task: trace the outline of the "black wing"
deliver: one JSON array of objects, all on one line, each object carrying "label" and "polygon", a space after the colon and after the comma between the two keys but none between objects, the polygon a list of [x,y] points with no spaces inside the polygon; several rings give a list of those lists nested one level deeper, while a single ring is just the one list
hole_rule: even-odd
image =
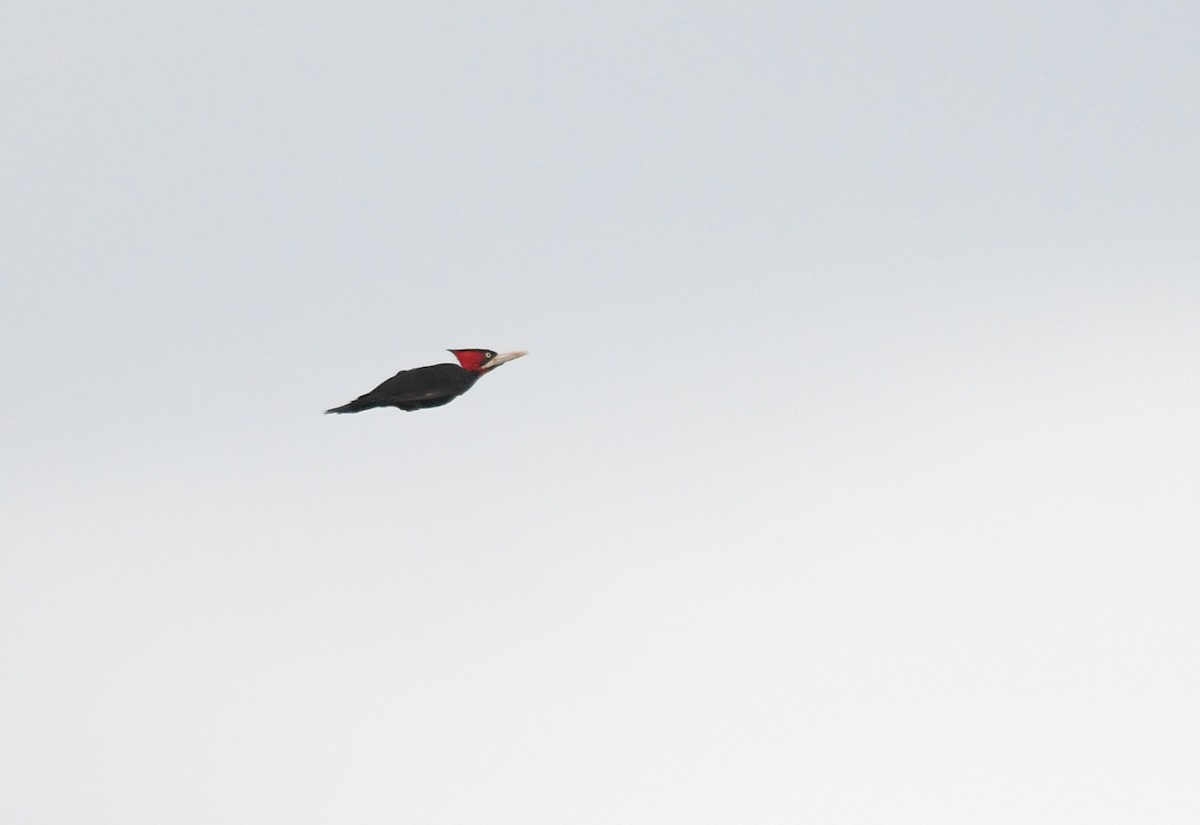
[{"label": "black wing", "polygon": [[343,406],[330,409],[326,413],[351,413],[378,407],[394,406],[407,411],[444,405],[465,392],[474,384],[478,377],[455,364],[439,364],[399,372],[369,392]]}]

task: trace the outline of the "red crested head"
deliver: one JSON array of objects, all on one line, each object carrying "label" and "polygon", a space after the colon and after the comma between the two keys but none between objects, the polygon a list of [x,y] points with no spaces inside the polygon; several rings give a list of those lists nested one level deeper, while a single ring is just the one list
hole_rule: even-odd
[{"label": "red crested head", "polygon": [[484,349],[451,349],[450,351],[456,358],[463,369],[474,374],[481,375],[497,367],[506,362],[525,355],[526,351],[517,351],[498,355],[495,351]]},{"label": "red crested head", "polygon": [[482,349],[451,349],[450,352],[456,357],[463,369],[469,372],[478,373],[482,372],[484,365],[497,354],[493,351]]}]

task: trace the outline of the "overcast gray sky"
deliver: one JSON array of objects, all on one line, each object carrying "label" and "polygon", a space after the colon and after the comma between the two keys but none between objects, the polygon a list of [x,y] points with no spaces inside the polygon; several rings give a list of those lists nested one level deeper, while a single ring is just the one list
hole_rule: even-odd
[{"label": "overcast gray sky", "polygon": [[[1193,823],[1200,819],[1200,484],[1200,103],[1200,6],[1190,2],[840,3],[757,2],[69,3],[16,1],[0,10],[2,98],[0,372],[4,393],[0,495],[0,820],[14,825],[280,823]],[[447,346],[531,350],[441,410],[322,416],[400,369],[449,359]]]}]

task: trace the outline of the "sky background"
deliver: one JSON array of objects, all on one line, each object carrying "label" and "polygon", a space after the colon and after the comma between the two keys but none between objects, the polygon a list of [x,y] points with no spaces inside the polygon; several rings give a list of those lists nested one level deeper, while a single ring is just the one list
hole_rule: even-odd
[{"label": "sky background", "polygon": [[[0,821],[17,825],[274,823],[1195,823],[1200,817],[1200,315],[1200,6],[1190,2],[836,3],[783,2],[73,3],[17,1],[0,9],[0,382]],[[322,416],[402,368],[448,360],[447,347],[529,348],[447,408]]]}]

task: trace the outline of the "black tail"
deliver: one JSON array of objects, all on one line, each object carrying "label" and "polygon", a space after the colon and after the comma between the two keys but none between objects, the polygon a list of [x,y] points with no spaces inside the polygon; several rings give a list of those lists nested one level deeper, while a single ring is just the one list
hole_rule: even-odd
[{"label": "black tail", "polygon": [[325,414],[337,413],[335,414],[354,413],[373,408],[379,405],[363,396],[344,405],[326,410]]}]

